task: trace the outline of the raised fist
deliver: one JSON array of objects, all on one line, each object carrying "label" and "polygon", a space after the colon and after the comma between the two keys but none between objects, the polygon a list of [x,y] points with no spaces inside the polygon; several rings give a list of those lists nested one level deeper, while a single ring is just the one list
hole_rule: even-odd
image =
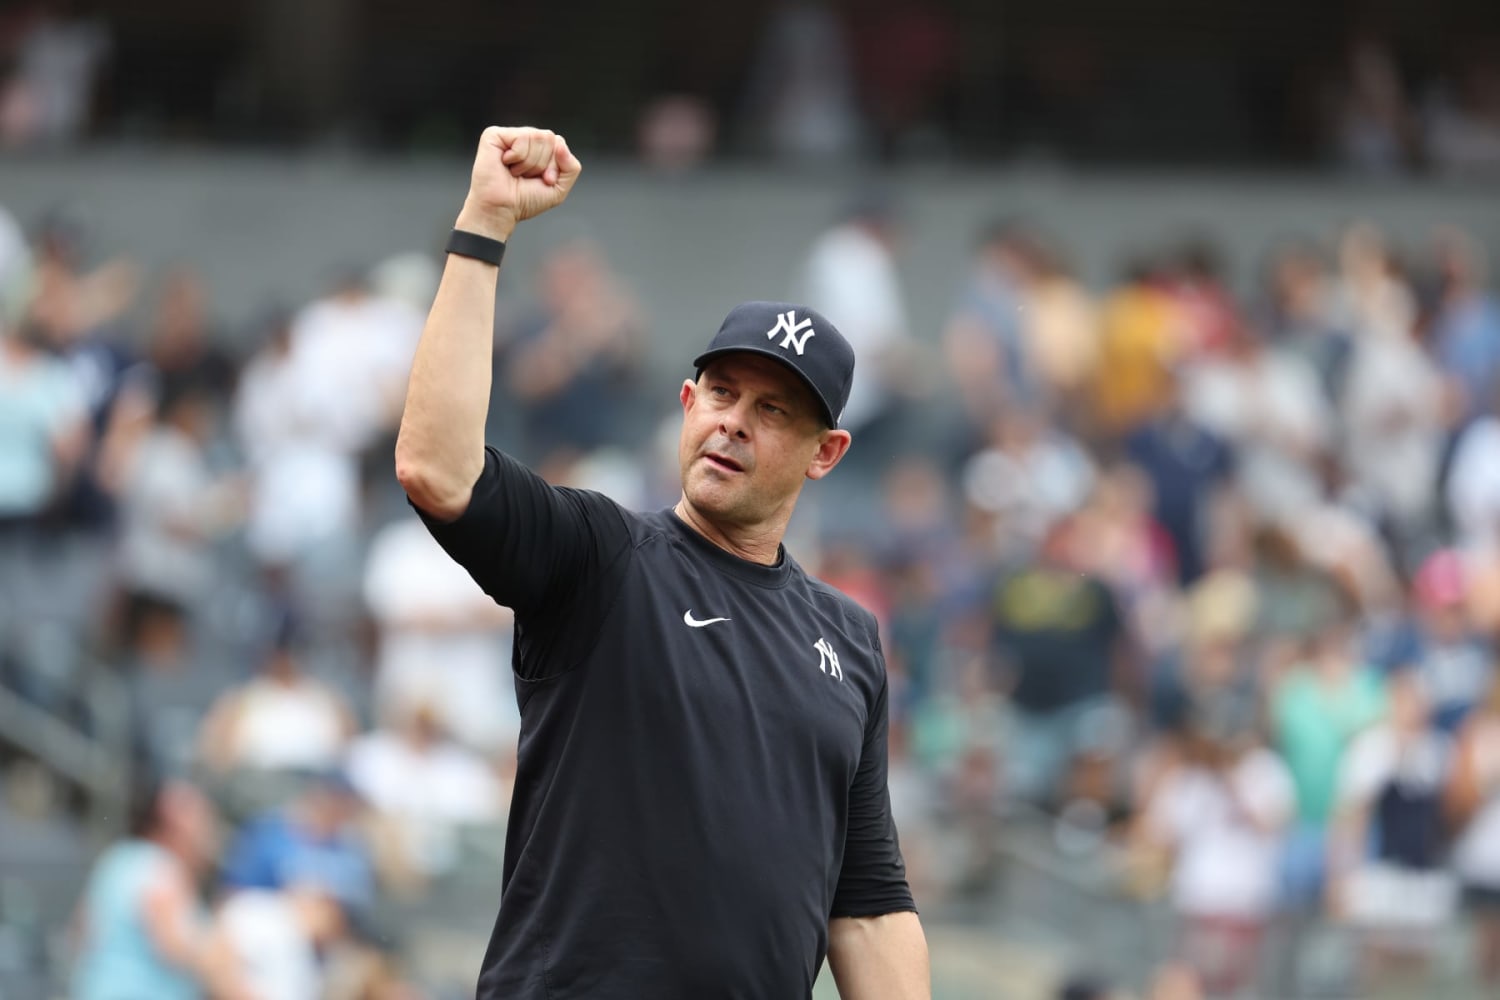
[{"label": "raised fist", "polygon": [[490,125],[481,135],[471,175],[471,186],[459,222],[459,227],[498,239],[507,240],[516,223],[540,214],[562,203],[570,192],[581,170],[581,164],[571,152],[563,138],[548,130],[525,127],[509,128]]}]

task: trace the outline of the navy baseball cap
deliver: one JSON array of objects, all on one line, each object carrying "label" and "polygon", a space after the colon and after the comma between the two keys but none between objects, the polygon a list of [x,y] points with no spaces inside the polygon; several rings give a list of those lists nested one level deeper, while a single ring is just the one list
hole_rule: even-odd
[{"label": "navy baseball cap", "polygon": [[788,367],[806,383],[820,404],[825,421],[830,428],[836,428],[849,397],[855,364],[853,347],[826,318],[810,307],[782,302],[752,301],[736,306],[726,317],[705,351],[692,361],[699,375],[710,362],[719,357],[736,352],[752,353],[774,358]]}]

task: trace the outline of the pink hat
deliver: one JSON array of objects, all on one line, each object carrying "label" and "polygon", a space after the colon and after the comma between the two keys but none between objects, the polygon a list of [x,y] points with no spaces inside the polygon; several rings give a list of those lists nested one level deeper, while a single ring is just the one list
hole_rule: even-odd
[{"label": "pink hat", "polygon": [[1435,552],[1425,560],[1414,579],[1413,591],[1418,602],[1427,607],[1443,607],[1463,602],[1466,596],[1466,571],[1459,553],[1452,549],[1443,549]]}]

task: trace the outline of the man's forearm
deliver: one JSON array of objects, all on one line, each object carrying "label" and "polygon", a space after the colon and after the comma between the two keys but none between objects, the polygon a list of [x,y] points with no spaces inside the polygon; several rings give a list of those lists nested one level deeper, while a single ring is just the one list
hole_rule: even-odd
[{"label": "man's forearm", "polygon": [[[413,361],[396,450],[396,475],[412,500],[429,515],[451,521],[467,510],[474,485],[484,468],[484,431],[490,396],[495,293],[499,266],[451,253]],[[455,227],[492,240],[509,241],[516,224],[562,204],[583,168],[561,137],[543,129],[490,126],[480,136],[465,204]]]},{"label": "man's forearm", "polygon": [[[417,506],[438,518],[454,519],[466,509],[472,488],[483,467],[484,432],[491,389],[494,311],[498,266],[451,253],[414,357],[396,449],[397,476]],[[459,217],[457,227],[501,240],[510,238],[510,227],[467,209]]]},{"label": "man's forearm", "polygon": [[916,912],[899,912],[874,917],[836,918],[830,921],[828,962],[843,1000],[931,1000],[929,956],[924,934]]}]

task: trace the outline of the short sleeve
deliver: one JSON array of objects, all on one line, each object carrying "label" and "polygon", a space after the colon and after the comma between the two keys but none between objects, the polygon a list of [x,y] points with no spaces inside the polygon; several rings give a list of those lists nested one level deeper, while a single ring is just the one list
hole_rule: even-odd
[{"label": "short sleeve", "polygon": [[850,791],[847,830],[843,860],[831,913],[832,917],[869,917],[916,909],[908,884],[891,809],[888,782],[888,687],[877,639],[876,652],[881,661],[881,684],[868,719],[860,761]]},{"label": "short sleeve", "polygon": [[455,522],[440,523],[412,504],[440,545],[497,603],[515,609],[519,614],[534,616],[587,589],[586,585],[630,548],[630,533],[622,510],[611,500],[594,492],[554,487],[510,457],[489,446],[482,473],[475,484],[468,508]]}]

